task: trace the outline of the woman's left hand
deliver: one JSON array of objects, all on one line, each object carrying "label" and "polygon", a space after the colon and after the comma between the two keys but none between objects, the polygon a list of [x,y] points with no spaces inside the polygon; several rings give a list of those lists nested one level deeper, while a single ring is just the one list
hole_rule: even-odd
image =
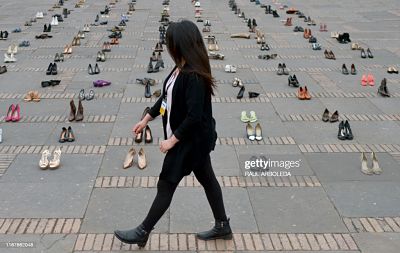
[{"label": "woman's left hand", "polygon": [[162,141],[161,140],[160,146],[160,150],[162,153],[166,153],[168,151],[173,148],[178,141],[173,135],[172,137],[166,140]]}]

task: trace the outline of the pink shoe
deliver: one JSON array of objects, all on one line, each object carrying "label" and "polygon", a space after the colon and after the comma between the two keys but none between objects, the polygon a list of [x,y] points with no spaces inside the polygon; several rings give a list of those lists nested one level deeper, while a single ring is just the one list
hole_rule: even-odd
[{"label": "pink shoe", "polygon": [[15,122],[19,121],[21,119],[20,114],[20,108],[18,104],[17,104],[12,114],[12,121]]},{"label": "pink shoe", "polygon": [[361,84],[362,86],[366,86],[368,82],[367,77],[366,75],[362,75]]},{"label": "pink shoe", "polygon": [[14,113],[15,107],[13,103],[9,108],[6,116],[5,121],[8,122],[12,121],[12,116]]},{"label": "pink shoe", "polygon": [[325,32],[329,31],[327,29],[327,25],[325,23],[323,26],[323,31]]},{"label": "pink shoe", "polygon": [[375,82],[374,81],[374,76],[372,74],[368,74],[367,80],[368,78],[368,83],[370,86],[374,86]]},{"label": "pink shoe", "polygon": [[320,27],[319,31],[322,32],[324,31],[322,22],[320,25]]}]

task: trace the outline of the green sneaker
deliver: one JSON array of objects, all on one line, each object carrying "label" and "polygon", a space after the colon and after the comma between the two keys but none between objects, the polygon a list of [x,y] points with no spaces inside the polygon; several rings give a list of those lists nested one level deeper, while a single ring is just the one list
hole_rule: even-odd
[{"label": "green sneaker", "polygon": [[251,123],[253,123],[257,121],[258,120],[256,115],[254,111],[250,111],[250,118],[249,119]]},{"label": "green sneaker", "polygon": [[248,123],[250,120],[247,115],[246,111],[242,111],[241,116],[241,121],[245,123]]}]

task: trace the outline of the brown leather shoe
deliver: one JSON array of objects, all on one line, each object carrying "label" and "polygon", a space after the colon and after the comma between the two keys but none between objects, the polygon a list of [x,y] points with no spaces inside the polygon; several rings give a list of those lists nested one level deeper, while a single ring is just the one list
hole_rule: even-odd
[{"label": "brown leather shoe", "polygon": [[79,100],[78,109],[75,119],[77,121],[82,121],[84,117],[83,112],[83,108],[81,100]]},{"label": "brown leather shoe", "polygon": [[70,109],[69,121],[74,121],[75,119],[76,111],[76,107],[73,100],[71,100],[70,103],[70,107],[71,111]]}]

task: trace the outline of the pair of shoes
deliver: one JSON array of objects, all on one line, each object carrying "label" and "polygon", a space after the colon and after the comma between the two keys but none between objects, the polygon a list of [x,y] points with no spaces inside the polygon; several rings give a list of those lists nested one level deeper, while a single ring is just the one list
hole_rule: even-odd
[{"label": "pair of shoes", "polygon": [[13,104],[11,105],[10,105],[6,116],[5,119],[6,122],[17,122],[21,119],[20,112],[20,108],[19,104],[15,105]]},{"label": "pair of shoes", "polygon": [[58,73],[57,68],[57,64],[55,63],[50,63],[47,70],[46,71],[46,75],[57,75]]},{"label": "pair of shoes", "polygon": [[364,49],[361,49],[361,58],[367,58],[368,55],[368,58],[374,58],[372,54],[372,53],[368,47],[366,51],[366,53]]},{"label": "pair of shoes", "polygon": [[154,49],[155,52],[163,52],[163,50],[164,52],[163,47],[161,43],[156,43],[156,45]]},{"label": "pair of shoes", "polygon": [[277,57],[277,54],[273,54],[269,55],[265,54],[266,55],[258,55],[258,59],[263,59],[267,60],[274,59]]},{"label": "pair of shoes", "polygon": [[320,27],[319,31],[322,32],[327,32],[328,30],[327,29],[327,25],[325,23],[321,23],[320,26]]},{"label": "pair of shoes", "polygon": [[203,33],[207,32],[211,32],[211,28],[209,26],[205,26],[204,28],[203,26],[202,32],[205,32]]},{"label": "pair of shoes", "polygon": [[93,69],[91,64],[88,65],[88,74],[91,75],[99,74],[100,72],[100,70],[98,64],[96,63],[94,68]]},{"label": "pair of shoes", "polygon": [[317,43],[312,43],[312,49],[315,50],[321,50],[321,44]]},{"label": "pair of shoes", "polygon": [[147,78],[141,79],[137,78],[136,81],[136,83],[144,85],[150,84],[148,85],[152,86],[156,85],[156,80],[151,78]]},{"label": "pair of shoes", "polygon": [[360,50],[363,48],[357,43],[352,43],[351,48],[353,50]]},{"label": "pair of shoes", "polygon": [[261,141],[263,139],[262,132],[261,124],[257,123],[255,129],[249,122],[246,127],[247,138],[252,141],[256,141],[254,140]]},{"label": "pair of shoes", "polygon": [[106,55],[104,51],[98,51],[96,59],[97,62],[105,62],[106,60]]},{"label": "pair of shoes", "polygon": [[292,30],[295,32],[304,32],[304,28],[300,26],[294,26],[296,27]]},{"label": "pair of shoes", "polygon": [[59,142],[61,143],[70,142],[74,142],[75,140],[75,136],[72,130],[71,126],[69,126],[68,129],[64,127],[62,127],[62,130],[59,138]]},{"label": "pair of shoes", "polygon": [[119,39],[117,38],[112,38],[110,42],[111,45],[119,45]]},{"label": "pair of shoes", "polygon": [[[126,169],[133,166],[134,162],[134,158],[136,154],[136,150],[132,147],[128,152],[126,156],[123,164],[123,168]],[[138,168],[142,170],[147,167],[147,162],[145,153],[143,148],[141,148],[138,153],[138,163],[137,161]]]},{"label": "pair of shoes", "polygon": [[6,65],[0,65],[0,74],[3,74],[7,72],[7,68]]},{"label": "pair of shoes", "polygon": [[304,86],[304,88],[300,86],[298,90],[297,95],[298,99],[303,100],[310,100],[311,98],[311,96],[307,88],[307,86]]},{"label": "pair of shoes", "polygon": [[28,41],[22,41],[19,45],[19,47],[29,47],[30,46],[30,42]]},{"label": "pair of shoes", "polygon": [[241,79],[235,77],[232,84],[233,87],[239,87],[237,86],[242,87],[244,86]]},{"label": "pair of shoes", "polygon": [[361,84],[363,86],[368,86],[366,85],[374,86],[375,82],[374,77],[372,74],[367,74],[369,75],[362,75]]},{"label": "pair of shoes", "polygon": [[361,172],[367,175],[371,175],[375,174],[378,175],[382,173],[383,171],[383,170],[379,165],[378,160],[374,151],[371,153],[372,167],[368,167],[368,162],[366,156],[364,152],[362,152],[361,155]]},{"label": "pair of shoes", "polygon": [[83,109],[82,100],[79,100],[78,109],[77,111],[74,102],[74,100],[71,100],[70,103],[70,111],[69,120],[70,122],[75,120],[76,121],[82,121],[84,117],[83,113]]},{"label": "pair of shoes", "polygon": [[223,54],[212,52],[209,53],[209,58],[212,59],[220,60],[224,60],[224,56],[225,57]]},{"label": "pair of shoes", "polygon": [[67,45],[64,47],[63,54],[72,54],[72,45]]},{"label": "pair of shoes", "polygon": [[14,55],[18,53],[18,46],[14,44],[13,44],[9,46],[7,50],[7,53],[10,54],[14,54]]},{"label": "pair of shoes", "polygon": [[43,30],[44,33],[49,32],[51,32],[51,28],[52,28],[51,24],[48,25],[48,27],[45,23]]},{"label": "pair of shoes", "polygon": [[[347,75],[349,74],[349,72],[345,64],[343,64],[342,67],[342,74]],[[351,65],[351,69],[350,73],[353,75],[356,75],[357,73],[356,68],[355,70],[355,65],[353,64]]]},{"label": "pair of shoes", "polygon": [[387,73],[392,74],[398,74],[399,72],[394,66],[390,66],[389,68],[388,66]]},{"label": "pair of shoes", "polygon": [[303,37],[306,39],[308,39],[312,36],[311,29],[306,29],[308,28],[304,29],[304,32]]},{"label": "pair of shoes", "polygon": [[90,32],[90,28],[89,24],[85,24],[82,31],[86,33],[86,32]]},{"label": "pair of shoes", "polygon": [[53,26],[58,26],[59,24],[59,20],[57,16],[53,16],[50,24]]},{"label": "pair of shoes", "polygon": [[64,54],[62,53],[56,53],[54,60],[54,62],[64,62]]},{"label": "pair of shoes", "polygon": [[72,41],[71,45],[74,46],[80,46],[81,44],[81,40],[80,42],[81,38],[77,36],[75,36]]},{"label": "pair of shoes", "polygon": [[46,34],[42,34],[40,35],[36,35],[35,38],[38,39],[43,39],[52,38],[53,36]]},{"label": "pair of shoes", "polygon": [[24,98],[24,101],[27,102],[33,101],[34,102],[39,102],[40,100],[40,96],[38,91],[29,91]]},{"label": "pair of shoes", "polygon": [[94,87],[102,87],[111,85],[111,82],[110,81],[102,80],[97,80],[93,82]]},{"label": "pair of shoes", "polygon": [[249,123],[249,122],[253,123],[257,121],[258,120],[255,112],[254,111],[250,111],[250,117],[248,117],[246,111],[242,111],[241,116],[241,121],[245,123]]},{"label": "pair of shoes", "polygon": [[339,124],[338,139],[341,140],[353,140],[354,137],[353,136],[351,128],[349,123],[346,119],[346,121],[341,121]]},{"label": "pair of shoes", "polygon": [[288,80],[288,86],[297,87],[295,88],[299,87],[299,82],[296,76],[297,75],[290,76],[292,75],[289,75]]},{"label": "pair of shoes", "polygon": [[102,48],[102,52],[111,52],[111,43],[109,42],[104,42]]},{"label": "pair of shoes", "polygon": [[324,112],[323,111],[322,120],[324,122],[329,122],[333,123],[338,121],[339,119],[339,114],[337,110],[330,116],[329,115],[329,110],[326,108]]},{"label": "pair of shoes", "polygon": [[260,50],[263,51],[269,51],[270,49],[269,45],[265,43],[262,43]]},{"label": "pair of shoes", "polygon": [[387,81],[385,77],[381,82],[381,84],[378,89],[378,94],[379,94],[384,97],[389,97],[391,96],[388,90],[387,85]]},{"label": "pair of shoes", "polygon": [[162,61],[162,57],[161,52],[157,52],[159,53],[157,55],[155,50],[152,54],[151,59],[153,62]]},{"label": "pair of shoes", "polygon": [[94,90],[91,89],[88,94],[85,94],[85,90],[83,89],[81,89],[79,93],[79,100],[85,100],[89,101],[94,99],[95,95],[95,94]]},{"label": "pair of shoes", "polygon": [[350,38],[349,37],[349,33],[338,34],[337,32],[332,34],[331,32],[331,38],[333,34],[334,36],[335,34],[335,37],[339,43],[344,44],[349,43],[347,42],[351,42]]},{"label": "pair of shoes", "polygon": [[278,64],[277,75],[289,75],[289,71],[287,70],[286,65],[285,63],[280,63]]},{"label": "pair of shoes", "polygon": [[12,30],[12,33],[20,33],[22,31],[21,28],[14,28],[16,29]]},{"label": "pair of shoes", "polygon": [[10,54],[6,53],[4,55],[4,63],[12,63],[16,62],[17,59],[15,57],[13,53]]},{"label": "pair of shoes", "polygon": [[119,31],[115,31],[117,32],[114,32],[110,35],[107,37],[112,38],[116,38],[121,39],[122,37],[122,33]]},{"label": "pair of shoes", "polygon": [[143,140],[144,138],[145,143],[152,143],[153,141],[152,133],[150,127],[148,126],[146,126],[141,133],[137,134],[135,138],[135,142],[137,143],[141,143]]},{"label": "pair of shoes", "polygon": [[312,35],[309,39],[309,43],[315,43],[313,44],[317,43],[317,38],[313,36]]},{"label": "pair of shoes", "polygon": [[231,73],[236,73],[237,69],[238,68],[234,65],[226,65],[224,69],[226,71],[224,72]]},{"label": "pair of shoes", "polygon": [[76,38],[77,37],[81,39],[85,39],[85,33],[82,31],[78,31]]},{"label": "pair of shoes", "polygon": [[208,50],[211,51],[219,51],[219,47],[217,41],[215,39],[210,43],[208,45]]},{"label": "pair of shoes", "polygon": [[50,168],[51,169],[56,169],[60,166],[61,154],[61,149],[58,147],[53,153],[53,157],[49,162],[50,152],[50,151],[46,149],[46,150],[43,151],[41,157],[39,161],[39,167],[43,170]]},{"label": "pair of shoes", "polygon": [[44,13],[42,12],[37,12],[35,16],[37,19],[43,19],[44,17]]},{"label": "pair of shoes", "polygon": [[151,56],[150,59],[149,64],[147,69],[147,73],[154,73],[159,72],[160,68],[160,67],[165,68],[164,65],[164,63],[162,59],[161,59],[157,61],[155,66],[153,68],[153,60]]},{"label": "pair of shoes", "polygon": [[292,26],[292,18],[290,17],[291,18],[287,18],[286,22],[283,24],[286,26]]},{"label": "pair of shoes", "polygon": [[326,59],[336,60],[336,58],[334,54],[331,50],[325,50],[324,53]]},{"label": "pair of shoes", "polygon": [[56,86],[60,84],[61,80],[51,80],[49,81],[43,81],[42,80],[41,85],[43,88],[52,86]]}]

